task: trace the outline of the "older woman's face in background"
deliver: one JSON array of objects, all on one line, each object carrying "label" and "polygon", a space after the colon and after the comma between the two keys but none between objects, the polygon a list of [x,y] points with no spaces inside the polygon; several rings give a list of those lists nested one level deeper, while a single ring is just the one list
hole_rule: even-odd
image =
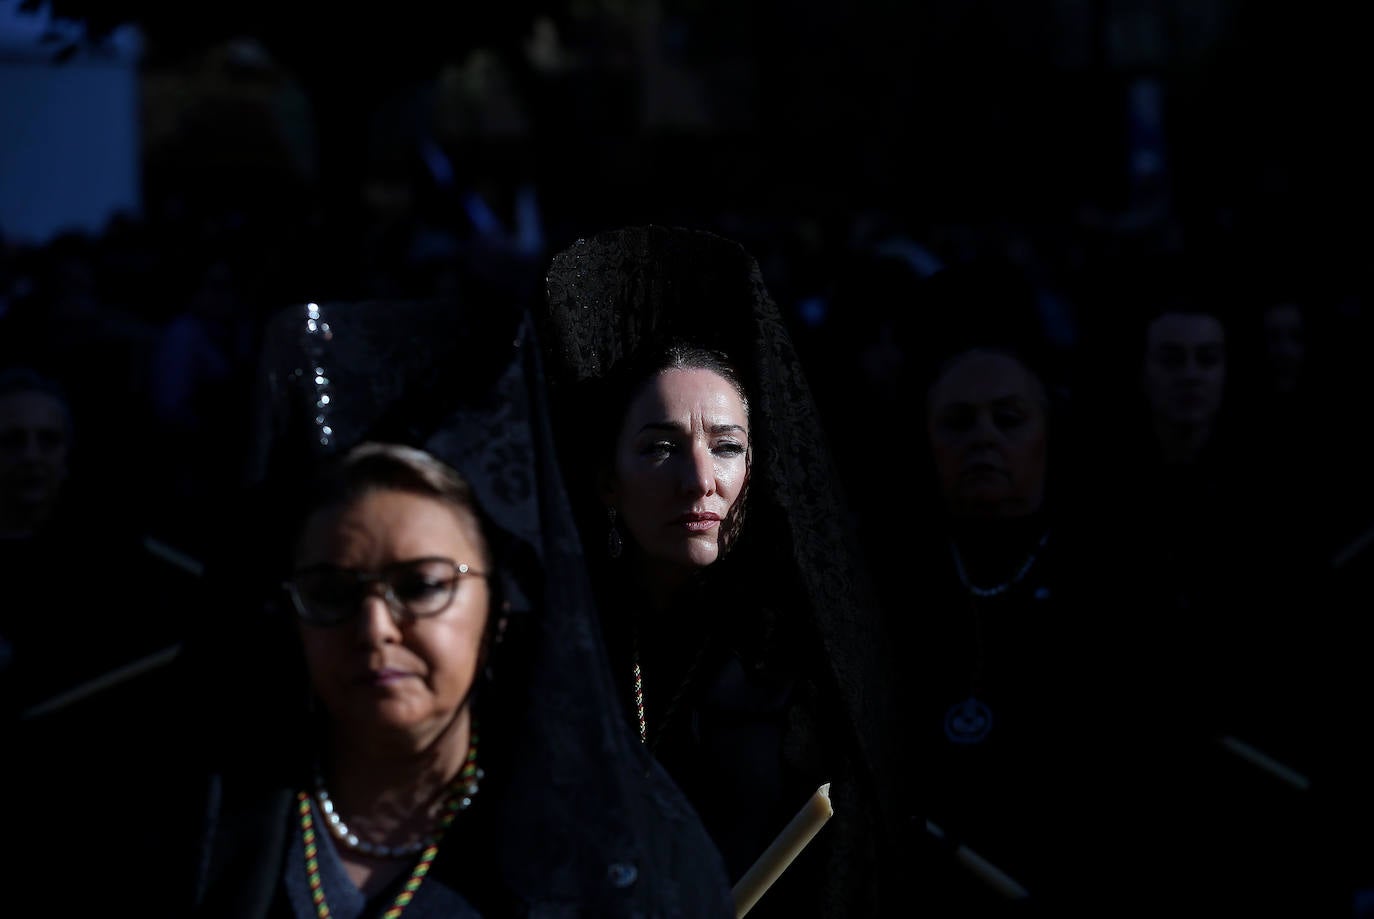
[{"label": "older woman's face in background", "polygon": [[651,567],[667,572],[683,572],[713,564],[720,555],[721,526],[741,494],[749,469],[749,420],[736,387],[717,373],[703,369],[673,369],[652,378],[630,405],[616,441],[613,475],[603,499],[618,511],[627,531]]},{"label": "older woman's face in background", "polygon": [[[398,623],[379,592],[366,592],[353,619],[336,626],[299,625],[312,687],[339,729],[353,736],[424,750],[467,708],[477,672],[489,611],[490,595],[487,581],[480,577],[461,577],[450,605],[433,616]],[[375,490],[340,508],[320,510],[307,521],[297,559],[299,568],[323,564],[372,573],[397,562],[440,556],[484,570],[484,546],[476,519],[457,508],[433,498],[397,490]]]},{"label": "older woman's face in background", "polygon": [[1306,354],[1306,343],[1303,312],[1297,304],[1285,303],[1272,306],[1264,311],[1263,320],[1265,351],[1273,386],[1278,392],[1288,394],[1297,390]]},{"label": "older woman's face in background", "polygon": [[1147,328],[1144,378],[1145,394],[1154,415],[1165,422],[1184,425],[1210,424],[1220,410],[1226,377],[1226,348],[1224,328],[1219,318],[1205,314],[1167,313],[1154,319]]},{"label": "older woman's face in background", "polygon": [[1015,357],[994,351],[974,350],[951,359],[929,390],[927,401],[927,433],[942,496],[951,512],[960,517],[1007,517],[1031,514],[1040,508],[1044,497],[1047,453],[1047,396],[1041,381]]},{"label": "older woman's face in background", "polygon": [[0,519],[28,519],[46,512],[57,500],[66,477],[70,437],[66,408],[55,396],[39,391],[24,391],[0,396]]}]

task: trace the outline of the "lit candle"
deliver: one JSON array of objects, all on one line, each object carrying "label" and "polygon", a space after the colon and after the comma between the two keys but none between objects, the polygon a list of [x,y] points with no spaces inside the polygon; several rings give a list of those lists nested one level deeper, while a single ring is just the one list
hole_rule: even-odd
[{"label": "lit candle", "polygon": [[732,893],[737,919],[744,916],[790,864],[833,814],[829,793],[830,784],[826,783],[819,788],[738,882],[734,886]]}]

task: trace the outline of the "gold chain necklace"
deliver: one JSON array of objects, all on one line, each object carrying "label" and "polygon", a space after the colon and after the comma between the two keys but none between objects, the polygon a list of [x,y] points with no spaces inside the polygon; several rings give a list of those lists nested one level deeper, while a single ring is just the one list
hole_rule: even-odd
[{"label": "gold chain necklace", "polygon": [[634,634],[632,657],[633,699],[640,741],[652,751],[664,735],[667,725],[679,707],[693,681],[712,639],[710,633],[706,636],[664,711],[653,738],[650,741],[644,701],[643,676],[639,646],[638,631],[636,627]]},{"label": "gold chain necklace", "polygon": [[[472,726],[470,745],[463,767],[450,788],[443,813],[435,830],[425,841],[416,865],[392,904],[382,915],[382,919],[397,919],[410,903],[436,858],[440,842],[458,814],[469,807],[478,791],[482,772],[477,765],[478,735],[475,719]],[[318,919],[331,919],[332,914],[325,897],[318,857],[318,845],[312,812],[311,797],[306,791],[300,791],[297,796],[309,889]],[[368,854],[382,854],[369,851],[344,828],[343,832],[352,838],[343,840],[346,846]],[[331,806],[327,812],[330,818],[337,818]],[[329,819],[331,827],[342,820]],[[322,800],[329,800],[326,794]]]}]

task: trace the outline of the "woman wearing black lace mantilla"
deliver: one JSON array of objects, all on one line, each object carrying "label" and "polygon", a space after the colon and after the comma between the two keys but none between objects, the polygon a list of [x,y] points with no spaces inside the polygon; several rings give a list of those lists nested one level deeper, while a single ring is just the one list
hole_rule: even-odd
[{"label": "woman wearing black lace mantilla", "polygon": [[887,873],[895,808],[885,809],[889,776],[887,668],[879,625],[813,400],[786,329],[751,256],[736,243],[705,231],[650,226],[625,228],[579,241],[553,259],[539,329],[548,360],[558,447],[601,604],[602,628],[626,721],[687,795],[720,849],[735,883],[821,785],[828,783],[834,815],[750,912],[751,916],[875,916],[889,914]]},{"label": "woman wearing black lace mantilla", "polygon": [[[23,785],[28,810],[13,825],[33,843],[24,874],[45,898],[42,915],[89,913],[75,898],[181,919],[457,919],[461,917],[725,917],[733,914],[725,867],[695,813],[618,714],[575,529],[552,452],[540,360],[526,316],[450,302],[314,303],[279,314],[266,331],[260,447],[242,509],[250,530],[225,520],[226,542],[206,566],[208,608],[198,610],[204,630],[158,678],[169,682],[156,699],[179,699],[187,715],[156,705],[112,712],[116,743],[91,753],[92,733],[41,732],[66,744],[33,748],[37,775]],[[100,814],[119,835],[79,860],[82,889],[60,883],[73,859],[54,858],[89,813],[89,797],[63,793],[99,772]]]}]

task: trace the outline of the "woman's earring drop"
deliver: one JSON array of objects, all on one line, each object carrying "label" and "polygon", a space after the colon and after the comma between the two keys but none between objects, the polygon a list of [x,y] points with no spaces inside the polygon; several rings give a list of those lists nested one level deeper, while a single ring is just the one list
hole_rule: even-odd
[{"label": "woman's earring drop", "polygon": [[612,559],[618,559],[623,551],[623,539],[616,525],[616,517],[617,513],[614,507],[607,507],[609,530],[607,544],[608,556]]}]

